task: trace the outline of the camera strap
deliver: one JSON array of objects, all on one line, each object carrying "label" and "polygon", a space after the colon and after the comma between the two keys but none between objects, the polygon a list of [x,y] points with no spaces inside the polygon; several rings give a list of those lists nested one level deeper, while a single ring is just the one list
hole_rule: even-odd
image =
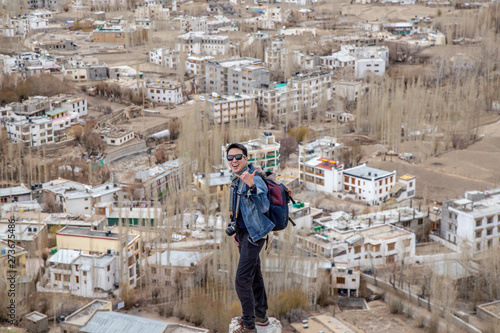
[{"label": "camera strap", "polygon": [[236,196],[236,201],[234,209],[233,206],[234,191],[236,188],[236,186],[232,185],[230,189],[230,197],[229,210],[231,214],[231,220],[236,223],[239,212],[239,208],[240,204],[241,192],[243,187],[243,183],[240,179],[237,189]]}]

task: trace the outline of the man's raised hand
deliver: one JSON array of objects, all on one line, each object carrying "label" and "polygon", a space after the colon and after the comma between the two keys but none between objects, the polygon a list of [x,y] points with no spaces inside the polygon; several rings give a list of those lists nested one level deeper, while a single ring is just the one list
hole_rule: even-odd
[{"label": "man's raised hand", "polygon": [[246,184],[250,187],[251,187],[255,184],[254,182],[254,178],[256,171],[255,169],[253,173],[246,172],[248,171],[243,172],[241,176],[236,174],[234,175],[239,178]]}]

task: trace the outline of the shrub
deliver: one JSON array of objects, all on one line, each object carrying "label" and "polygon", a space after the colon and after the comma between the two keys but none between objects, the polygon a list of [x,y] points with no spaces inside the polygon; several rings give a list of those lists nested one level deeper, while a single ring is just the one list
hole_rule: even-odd
[{"label": "shrub", "polygon": [[306,293],[302,289],[297,288],[293,289],[284,290],[277,294],[272,295],[270,298],[270,313],[273,313],[276,317],[281,318],[286,314],[293,309],[306,309],[308,305],[308,299]]},{"label": "shrub", "polygon": [[390,313],[393,314],[399,314],[403,313],[403,302],[400,300],[391,300],[389,304]]}]

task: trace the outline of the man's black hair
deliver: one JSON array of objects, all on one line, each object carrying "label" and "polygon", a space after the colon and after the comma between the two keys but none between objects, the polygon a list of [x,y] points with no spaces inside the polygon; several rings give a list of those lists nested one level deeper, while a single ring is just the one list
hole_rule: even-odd
[{"label": "man's black hair", "polygon": [[231,150],[233,148],[237,148],[243,151],[243,155],[248,157],[248,153],[247,148],[243,145],[239,143],[231,143],[226,149],[226,154],[228,154],[229,150]]}]

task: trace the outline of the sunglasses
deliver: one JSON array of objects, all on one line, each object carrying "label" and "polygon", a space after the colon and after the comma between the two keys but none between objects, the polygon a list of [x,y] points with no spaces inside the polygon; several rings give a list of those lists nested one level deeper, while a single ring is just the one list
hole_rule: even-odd
[{"label": "sunglasses", "polygon": [[227,159],[228,161],[232,161],[235,157],[237,159],[235,160],[240,160],[244,157],[247,157],[242,154],[237,154],[233,155],[227,155]]}]

